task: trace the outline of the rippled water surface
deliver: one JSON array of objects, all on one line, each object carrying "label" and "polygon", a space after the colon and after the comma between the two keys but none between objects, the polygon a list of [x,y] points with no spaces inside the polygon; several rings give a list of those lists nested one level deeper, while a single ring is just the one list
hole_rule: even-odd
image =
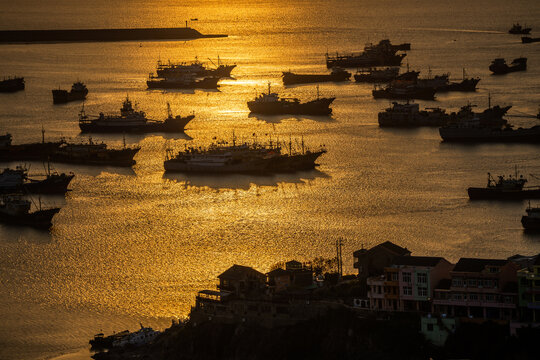
[{"label": "rippled water surface", "polygon": [[[435,74],[451,72],[451,78],[460,79],[464,67],[469,75],[482,77],[478,92],[440,95],[435,102],[420,102],[421,106],[439,106],[454,111],[469,101],[485,109],[490,92],[493,104],[512,105],[511,115],[536,114],[540,103],[540,44],[521,45],[519,38],[505,33],[515,20],[533,26],[533,37],[540,31],[540,5],[532,1],[398,1],[164,1],[36,1],[0,2],[0,29],[182,26],[186,19],[199,18],[190,25],[207,34],[226,33],[228,38],[179,41],[13,45],[0,45],[0,75],[18,74],[26,78],[26,91],[0,95],[0,133],[11,132],[16,143],[40,140],[42,126],[47,138],[69,137],[82,141],[76,118],[82,103],[52,105],[51,88],[67,87],[80,78],[90,90],[85,106],[86,113],[117,112],[127,94],[152,118],[164,119],[168,101],[174,113],[197,115],[184,134],[126,135],[125,142],[142,146],[133,169],[55,165],[57,170],[77,173],[67,197],[42,197],[42,203],[63,206],[50,233],[0,224],[0,359],[35,359],[80,351],[95,332],[138,328],[139,321],[161,329],[188,312],[198,289],[215,287],[217,275],[234,263],[252,266],[265,273],[273,263],[289,259],[308,260],[317,256],[333,256],[335,239],[345,238],[345,269],[352,273],[352,251],[388,240],[409,248],[417,255],[439,255],[455,262],[460,256],[499,257],[540,252],[540,237],[523,233],[520,222],[526,203],[469,202],[465,188],[485,185],[487,173],[511,173],[516,165],[526,174],[540,175],[538,145],[492,145],[465,146],[441,143],[437,128],[407,130],[379,129],[376,113],[388,106],[388,101],[371,99],[371,84],[320,84],[320,96],[336,96],[331,117],[251,117],[245,103],[270,85],[277,93],[306,100],[316,96],[315,85],[283,87],[280,80],[281,71],[325,72],[324,53],[361,50],[365,43],[389,37],[393,42],[412,42],[412,49],[405,59],[411,68]],[[310,147],[326,146],[328,153],[320,158],[317,171],[264,177],[163,175],[165,149],[208,145],[214,138],[231,140],[233,131],[239,140],[290,140],[295,146],[302,136]],[[223,62],[237,64],[233,79],[222,80],[219,91],[146,91],[145,80],[159,60],[215,60],[218,54]],[[495,56],[510,59],[521,56],[529,57],[529,70],[500,77],[490,76],[487,67]],[[93,139],[121,147],[123,136],[93,135]],[[531,126],[539,122],[531,117],[508,118],[518,126]],[[40,173],[41,163],[29,163],[31,172]]]}]

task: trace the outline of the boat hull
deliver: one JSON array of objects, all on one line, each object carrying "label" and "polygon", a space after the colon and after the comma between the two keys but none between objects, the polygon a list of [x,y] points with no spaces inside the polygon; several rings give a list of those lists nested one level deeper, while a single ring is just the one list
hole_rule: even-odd
[{"label": "boat hull", "polygon": [[330,105],[336,98],[322,98],[320,99],[304,103],[284,102],[262,102],[252,101],[248,102],[248,107],[251,112],[254,113],[270,115],[330,115],[332,112]]},{"label": "boat hull", "polygon": [[56,90],[52,90],[53,99],[53,103],[56,104],[69,103],[67,102],[83,100],[85,99],[88,92],[88,89],[84,92],[69,92],[66,90],[54,89]]},{"label": "boat hull", "polygon": [[0,81],[0,93],[7,93],[21,91],[25,89],[25,85],[24,78],[11,78],[13,79],[8,79]]},{"label": "boat hull", "polygon": [[14,145],[10,145],[0,149],[0,161],[16,161],[25,160],[32,161],[30,160],[46,161],[49,156],[61,146],[64,142],[48,142],[44,143],[34,143]]},{"label": "boat hull", "polygon": [[0,221],[12,225],[16,225],[29,226],[42,229],[49,229],[52,225],[52,219],[56,213],[60,212],[60,208],[55,208],[51,209],[41,210],[26,214],[14,215],[1,211],[0,212]]},{"label": "boat hull", "polygon": [[98,120],[84,121],[80,121],[79,125],[81,132],[86,133],[147,133],[160,132],[167,133],[184,132],[186,125],[194,118],[194,114],[180,119],[168,119],[163,122],[148,122],[144,124],[131,126],[125,126],[121,124],[110,124],[102,123]]},{"label": "boat hull", "polygon": [[108,149],[105,151],[97,151],[81,152],[57,151],[51,155],[50,160],[55,162],[79,164],[82,165],[93,165],[110,166],[129,167],[135,164],[136,162],[133,158],[140,148],[128,148],[126,149],[117,150]]},{"label": "boat hull", "polygon": [[532,218],[528,216],[522,216],[521,221],[522,225],[525,230],[536,231],[540,231],[540,218]]},{"label": "boat hull", "polygon": [[446,142],[475,143],[487,142],[526,143],[540,143],[540,126],[535,126],[535,127],[527,129],[506,130],[483,128],[474,128],[470,129],[464,128],[440,127],[439,131],[442,139]]},{"label": "boat hull", "polygon": [[169,79],[155,80],[147,80],[147,87],[150,89],[212,89],[216,89],[220,86],[218,84],[219,78],[207,78],[200,80],[196,80],[192,82],[187,82],[180,80]]},{"label": "boat hull", "polygon": [[288,72],[283,72],[283,81],[284,85],[288,85],[309,83],[330,82],[339,82],[348,81],[352,75],[348,72],[346,72],[335,74],[296,74]]},{"label": "boat hull", "polygon": [[476,188],[472,187],[467,190],[470,200],[512,200],[535,199],[540,199],[540,189],[533,189],[511,190],[506,190],[494,188]]},{"label": "boat hull", "polygon": [[51,175],[44,180],[32,180],[22,185],[23,191],[36,194],[64,194],[68,191],[68,187],[70,183],[74,176],[73,174],[65,175],[67,174],[62,174],[58,175]]},{"label": "boat hull", "polygon": [[376,57],[366,56],[356,56],[332,58],[328,57],[326,61],[327,67],[328,68],[338,67],[347,68],[374,67],[375,66],[400,66],[403,58],[407,55],[404,54],[397,54],[399,55],[385,56]]},{"label": "boat hull", "polygon": [[372,90],[372,94],[374,98],[399,99],[407,100],[408,99],[415,99],[432,100],[434,99],[436,90],[433,88],[421,88],[401,89],[397,89],[388,88],[384,89],[376,89]]}]

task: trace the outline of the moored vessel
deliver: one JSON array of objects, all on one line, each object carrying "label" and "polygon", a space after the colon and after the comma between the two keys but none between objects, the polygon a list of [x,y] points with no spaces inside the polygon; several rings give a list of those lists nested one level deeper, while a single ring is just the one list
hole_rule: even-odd
[{"label": "moored vessel", "polygon": [[288,85],[308,83],[327,82],[339,82],[348,81],[351,75],[352,74],[343,69],[338,67],[332,68],[331,74],[297,74],[290,72],[283,72],[283,77],[282,77],[284,85]]},{"label": "moored vessel", "polygon": [[540,207],[531,207],[530,202],[529,205],[527,209],[526,210],[527,215],[522,216],[521,221],[522,225],[525,230],[534,231],[540,231]]},{"label": "moored vessel", "polygon": [[146,84],[149,89],[216,89],[219,87],[218,82],[221,79],[218,77],[210,77],[198,78],[194,75],[187,74],[176,77],[172,77],[164,78],[156,77],[152,74],[150,74]]},{"label": "moored vessel", "polygon": [[7,168],[0,172],[0,192],[5,193],[23,193],[46,194],[65,194],[68,190],[68,186],[75,175],[71,173],[69,174],[53,172],[48,164],[46,174],[39,177],[29,177],[28,173],[28,169],[22,166],[17,166],[15,169]]},{"label": "moored vessel", "polygon": [[186,63],[182,62],[178,63],[171,62],[165,63],[158,61],[156,72],[158,77],[166,78],[171,77],[176,77],[188,74],[195,75],[199,77],[214,77],[225,78],[230,77],[233,69],[237,66],[236,64],[228,65],[221,64],[220,58],[218,56],[218,65],[214,64],[216,68],[211,68],[200,62],[196,59],[193,63]]},{"label": "moored vessel", "polygon": [[503,175],[498,176],[496,181],[489,172],[487,186],[483,188],[471,187],[467,189],[470,200],[512,200],[535,199],[540,198],[540,186],[525,187],[527,180],[524,176],[517,173],[514,176],[510,175],[506,177]]},{"label": "moored vessel", "polygon": [[53,103],[56,104],[66,103],[71,101],[84,100],[88,94],[88,90],[85,84],[77,80],[72,86],[71,90],[69,91],[61,89],[56,89],[52,90],[53,99]]},{"label": "moored vessel", "polygon": [[40,142],[20,144],[12,144],[12,137],[10,133],[0,136],[0,161],[9,161],[32,160],[47,161],[48,157],[66,141],[62,139],[55,141],[45,141],[45,131],[42,129],[42,141]]},{"label": "moored vessel", "polygon": [[354,67],[358,68],[362,67],[383,66],[400,66],[402,61],[406,54],[397,54],[397,51],[406,49],[407,50],[411,49],[409,44],[394,45],[387,39],[381,41],[377,44],[369,44],[364,47],[364,51],[360,53],[354,54],[341,55],[337,52],[335,56],[326,55],[326,63],[328,68],[337,67],[349,68]]},{"label": "moored vessel", "polygon": [[97,116],[87,115],[84,110],[84,105],[79,114],[79,125],[81,132],[114,133],[137,133],[160,132],[183,132],[186,126],[194,117],[194,115],[189,115],[185,117],[173,116],[169,103],[167,106],[168,117],[163,121],[159,121],[148,119],[143,111],[136,111],[130,99],[127,96],[120,111],[120,115],[106,115],[102,113]]},{"label": "moored vessel", "polygon": [[0,221],[4,222],[11,225],[22,225],[45,229],[52,227],[52,219],[56,213],[60,212],[60,208],[56,208],[40,209],[31,212],[31,201],[23,198],[19,195],[5,195],[0,198]]},{"label": "moored vessel", "polygon": [[0,92],[15,92],[20,91],[25,89],[25,84],[24,77],[8,77],[1,80],[0,81]]},{"label": "moored vessel", "polygon": [[317,99],[305,102],[300,102],[300,100],[296,98],[280,98],[277,93],[272,93],[269,84],[268,89],[268,93],[264,93],[258,96],[253,100],[248,102],[248,107],[251,112],[255,113],[271,115],[279,115],[283,114],[288,115],[330,115],[333,110],[329,107],[336,98],[319,98],[317,89]]},{"label": "moored vessel", "polygon": [[523,44],[524,43],[529,43],[540,42],[540,38],[524,37],[521,38]]},{"label": "moored vessel", "polygon": [[411,84],[399,84],[395,83],[383,88],[384,87],[377,87],[371,91],[374,98],[399,99],[407,100],[409,99],[413,99],[434,100],[436,91],[434,88],[425,87],[421,87]]},{"label": "moored vessel", "polygon": [[527,58],[521,57],[513,60],[510,65],[507,64],[504,58],[497,58],[493,60],[488,69],[495,75],[500,75],[518,71],[525,71],[527,68]]},{"label": "moored vessel", "polygon": [[365,68],[357,71],[357,72],[354,76],[355,82],[371,82],[375,83],[384,82],[388,82],[393,80],[397,78],[399,74],[399,67],[388,67],[384,68]]},{"label": "moored vessel", "polygon": [[509,30],[508,33],[513,34],[529,34],[532,29],[529,27],[525,27],[521,25],[518,23],[514,24],[513,25]]},{"label": "moored vessel", "polygon": [[392,103],[392,107],[387,108],[384,112],[379,112],[378,117],[379,126],[384,127],[407,127],[430,126],[441,126],[447,123],[450,119],[450,115],[444,109],[438,108],[427,108],[421,111],[418,104],[407,101],[407,103],[403,104],[395,102]]},{"label": "moored vessel", "polygon": [[108,148],[105,143],[94,143],[90,137],[87,143],[64,143],[50,155],[50,160],[54,162],[71,163],[86,165],[130,166],[136,163],[133,158],[140,149],[140,147],[128,147],[124,144],[124,148],[116,149]]}]

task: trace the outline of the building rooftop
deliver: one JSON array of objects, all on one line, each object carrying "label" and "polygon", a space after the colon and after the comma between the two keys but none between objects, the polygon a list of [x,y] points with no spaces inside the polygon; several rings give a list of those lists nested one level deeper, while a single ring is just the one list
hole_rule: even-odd
[{"label": "building rooftop", "polygon": [[442,260],[446,261],[443,257],[414,256],[399,256],[394,259],[393,263],[394,265],[417,266],[434,267]]},{"label": "building rooftop", "polygon": [[268,276],[271,277],[281,276],[286,275],[290,275],[290,272],[281,268],[277,268],[267,273]]},{"label": "building rooftop", "polygon": [[383,249],[396,255],[401,256],[405,256],[410,254],[411,252],[406,248],[404,248],[393,243],[389,241],[385,242],[377,245],[369,249],[370,250],[362,249],[358,250],[353,253],[354,256],[359,257],[357,256],[363,252],[373,252],[377,250]]},{"label": "building rooftop", "polygon": [[223,278],[231,280],[241,280],[247,277],[265,278],[264,274],[250,267],[235,264],[218,276],[219,280]]},{"label": "building rooftop", "polygon": [[499,267],[506,265],[508,262],[508,260],[496,259],[489,259],[467,258],[461,258],[456,264],[453,270],[455,272],[480,272],[485,269],[486,266],[490,266]]}]

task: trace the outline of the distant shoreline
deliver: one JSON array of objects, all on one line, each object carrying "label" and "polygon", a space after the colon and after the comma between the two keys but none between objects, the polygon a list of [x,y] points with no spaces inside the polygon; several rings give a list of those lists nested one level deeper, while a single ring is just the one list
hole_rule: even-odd
[{"label": "distant shoreline", "polygon": [[215,38],[226,37],[229,35],[221,34],[215,34],[205,35],[192,28],[186,27],[180,28],[135,28],[113,29],[74,29],[52,30],[0,30],[0,44],[28,43],[87,42],[104,42],[127,41],[158,40],[189,40],[203,38]]}]

